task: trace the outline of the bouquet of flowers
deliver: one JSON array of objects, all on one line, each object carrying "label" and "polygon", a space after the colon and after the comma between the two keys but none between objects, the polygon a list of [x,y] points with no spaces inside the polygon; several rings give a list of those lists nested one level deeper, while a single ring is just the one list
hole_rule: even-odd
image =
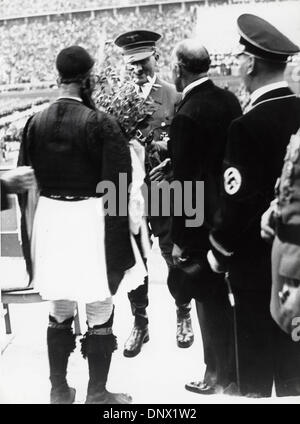
[{"label": "bouquet of flowers", "polygon": [[140,130],[148,125],[148,123],[156,108],[155,103],[151,97],[144,99],[137,92],[131,74],[127,73],[122,76],[117,73],[116,70],[109,66],[99,76],[97,85],[94,92],[93,99],[97,108],[115,117],[123,131],[129,140],[136,139],[143,144],[147,144],[147,138],[143,137]]}]

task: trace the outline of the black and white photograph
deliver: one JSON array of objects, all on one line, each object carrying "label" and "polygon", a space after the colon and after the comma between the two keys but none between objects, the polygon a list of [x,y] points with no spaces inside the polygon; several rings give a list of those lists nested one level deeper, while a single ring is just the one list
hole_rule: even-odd
[{"label": "black and white photograph", "polygon": [[201,405],[231,404],[300,404],[300,0],[0,0],[0,352],[0,405],[85,405],[99,405],[99,419],[140,421],[150,419],[200,419]]}]

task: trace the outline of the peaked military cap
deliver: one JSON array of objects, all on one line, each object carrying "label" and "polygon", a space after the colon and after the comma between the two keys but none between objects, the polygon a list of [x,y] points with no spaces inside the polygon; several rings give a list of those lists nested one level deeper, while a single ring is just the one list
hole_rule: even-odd
[{"label": "peaked military cap", "polygon": [[267,60],[278,62],[287,62],[288,57],[299,52],[300,51],[299,46],[295,45],[294,43],[270,23],[259,17],[251,14],[242,14],[238,19],[237,23],[240,36],[240,43],[243,47],[243,50],[257,57]]},{"label": "peaked military cap", "polygon": [[136,61],[140,61],[149,57],[155,53],[155,47],[156,43],[161,37],[161,35],[155,32],[146,30],[136,30],[124,33],[117,37],[114,43],[123,50],[123,54],[128,64]]},{"label": "peaked military cap", "polygon": [[74,45],[61,50],[57,57],[56,62],[56,66],[58,71],[60,75],[63,79],[69,80],[79,78],[85,75],[94,65],[95,61],[87,51],[83,48],[79,46]]}]

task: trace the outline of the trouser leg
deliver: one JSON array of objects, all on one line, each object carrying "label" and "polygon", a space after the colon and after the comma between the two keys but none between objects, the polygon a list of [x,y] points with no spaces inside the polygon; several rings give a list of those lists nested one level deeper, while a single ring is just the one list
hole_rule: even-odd
[{"label": "trouser leg", "polygon": [[206,369],[204,378],[204,382],[211,386],[218,386],[224,389],[231,383],[235,381],[235,364],[233,334],[233,320],[232,311],[228,301],[226,285],[221,281],[217,281],[218,285],[214,294],[201,302],[196,301],[197,312],[202,336],[204,356],[204,361],[206,365]]},{"label": "trouser leg", "polygon": [[[144,329],[148,324],[148,317],[146,308],[147,308],[149,303],[148,294],[148,286],[149,282],[148,276],[146,276],[143,283],[136,289],[128,293],[128,297],[130,301],[132,313],[135,319],[135,326],[139,328]],[[139,235],[135,237],[139,249],[142,255],[142,249],[140,236]],[[147,268],[147,263],[146,259],[142,256],[145,265]]]},{"label": "trouser leg", "polygon": [[295,330],[294,334],[290,335],[284,332],[279,328],[274,321],[273,336],[274,334],[274,347],[273,352],[275,359],[275,374],[274,378],[275,382],[275,387],[277,396],[300,396],[300,342],[299,338],[300,334],[300,328],[296,329]]},{"label": "trouser leg", "polygon": [[204,362],[206,366],[204,377],[203,381],[210,386],[215,386],[217,378],[216,376],[217,372],[216,371],[216,363],[215,356],[213,351],[211,338],[212,334],[208,329],[209,327],[208,322],[208,318],[206,313],[206,309],[204,308],[202,303],[196,301],[196,306],[197,314],[201,332],[203,348]]},{"label": "trouser leg", "polygon": [[177,309],[177,323],[176,340],[178,347],[187,348],[193,344],[194,336],[190,314],[191,308],[191,295],[184,285],[179,283],[176,272],[172,272],[173,264],[172,253],[173,245],[170,232],[171,226],[171,220],[168,218],[162,218],[164,223],[158,236],[161,253],[168,267],[168,275],[167,282],[170,294],[173,296]]},{"label": "trouser leg", "polygon": [[130,301],[132,313],[134,317],[135,321],[134,320],[135,325],[139,328],[143,328],[147,327],[149,321],[147,311],[146,309],[149,303],[148,296],[148,276],[146,276],[143,284],[136,289],[128,293],[128,297]]},{"label": "trouser leg", "polygon": [[173,244],[171,237],[171,218],[167,217],[161,217],[159,223],[159,228],[158,239],[161,253],[168,267],[169,277],[167,280],[168,288],[170,293],[174,299],[179,312],[180,316],[187,316],[191,309],[190,303],[192,299],[190,295],[183,286],[177,284],[176,277],[172,272],[170,275],[170,270],[173,265],[173,260],[172,256]]},{"label": "trouser leg", "polygon": [[[280,241],[277,237],[273,242],[272,257],[272,292],[271,307],[272,315],[277,323],[273,322],[275,369],[275,387],[277,396],[300,396],[300,331],[299,318],[295,316],[296,312],[292,309],[287,309],[283,315],[278,293],[287,281],[279,272],[283,257],[285,244]],[[291,331],[291,334],[285,333],[281,328]],[[293,319],[295,320],[293,326]]]},{"label": "trouser leg", "polygon": [[241,394],[246,396],[265,397],[271,396],[273,383],[275,351],[277,348],[273,342],[273,322],[270,313],[270,293],[261,291],[244,291],[240,289],[235,289],[236,307],[238,356],[239,362],[240,388]]}]

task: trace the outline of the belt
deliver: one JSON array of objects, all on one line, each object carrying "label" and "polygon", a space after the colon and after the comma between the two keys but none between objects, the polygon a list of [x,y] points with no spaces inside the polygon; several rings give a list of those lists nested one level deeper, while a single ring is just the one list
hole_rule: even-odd
[{"label": "belt", "polygon": [[49,190],[42,190],[40,195],[51,199],[65,201],[77,201],[86,200],[90,198],[98,198],[99,196],[92,194],[94,195],[77,195],[69,194],[71,195],[57,193],[48,191]]},{"label": "belt", "polygon": [[286,224],[278,223],[276,230],[277,235],[280,240],[280,241],[293,244],[300,246],[300,225]]},{"label": "belt", "polygon": [[47,195],[41,194],[41,196],[56,200],[65,201],[79,201],[89,199],[90,197],[75,196],[71,196],[55,195]]}]

